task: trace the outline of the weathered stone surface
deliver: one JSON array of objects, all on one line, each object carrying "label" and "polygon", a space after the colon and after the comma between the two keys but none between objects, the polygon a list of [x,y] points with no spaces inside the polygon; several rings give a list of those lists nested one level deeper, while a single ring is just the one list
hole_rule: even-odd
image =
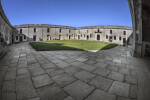
[{"label": "weathered stone surface", "polygon": [[125,78],[125,82],[132,84],[137,84],[137,77],[128,75],[126,75]]},{"label": "weathered stone surface", "polygon": [[75,60],[82,62],[87,61],[87,59],[83,58],[79,58]]},{"label": "weathered stone surface", "polygon": [[52,63],[47,63],[49,64],[44,64],[41,66],[45,69],[47,69],[51,68],[56,67],[56,65]]},{"label": "weathered stone surface", "polygon": [[28,74],[29,74],[29,72],[28,68],[21,68],[23,69],[18,69],[17,71],[17,75]]},{"label": "weathered stone surface", "polygon": [[66,85],[70,84],[76,80],[77,79],[72,76],[68,74],[64,73],[57,75],[51,78],[61,87],[68,86]]},{"label": "weathered stone surface", "polygon": [[129,97],[134,98],[138,98],[138,86],[136,85],[131,85],[131,88]]},{"label": "weathered stone surface", "polygon": [[90,85],[91,83],[91,85],[100,89],[104,91],[108,91],[109,88],[113,81],[109,79],[99,76],[96,77],[89,82]]},{"label": "weathered stone surface", "polygon": [[2,100],[16,100],[15,86],[15,81],[14,80],[12,81],[4,81],[2,89]]},{"label": "weathered stone surface", "polygon": [[69,96],[64,99],[62,100],[75,100],[70,96]]},{"label": "weathered stone surface", "polygon": [[40,68],[29,68],[31,75],[31,76],[35,76],[47,73],[43,70],[45,69],[43,69],[39,67]]},{"label": "weathered stone surface", "polygon": [[48,75],[52,77],[59,74],[60,74],[65,72],[61,69],[56,67],[54,68],[48,69],[45,71],[49,74]]},{"label": "weathered stone surface", "polygon": [[39,97],[35,97],[37,98],[27,99],[30,100],[40,100],[40,98]]},{"label": "weathered stone surface", "polygon": [[95,74],[97,74],[105,77],[108,76],[109,72],[110,74],[110,70],[99,68],[98,68],[94,71],[92,72]]},{"label": "weathered stone surface", "polygon": [[117,100],[137,100],[135,99],[127,98],[125,97],[121,97],[119,96]]},{"label": "weathered stone surface", "polygon": [[14,67],[11,67],[13,68],[8,68],[7,72],[6,73],[4,81],[5,80],[14,80],[16,77],[16,69],[18,68]]},{"label": "weathered stone surface", "polygon": [[65,87],[64,90],[71,96],[76,100],[81,100],[89,95],[94,89],[94,87],[90,86],[87,84],[78,80],[78,81],[75,82]]},{"label": "weathered stone surface", "polygon": [[111,94],[107,92],[104,92],[100,90],[96,89],[95,91],[88,96],[85,100],[116,100],[117,96]]},{"label": "weathered stone surface", "polygon": [[95,66],[96,66],[100,68],[105,68],[109,65],[104,63],[99,62],[94,65]]},{"label": "weathered stone surface", "polygon": [[118,81],[123,81],[124,77],[124,75],[119,73],[115,72],[112,71],[108,76],[108,78]]},{"label": "weathered stone surface", "polygon": [[82,81],[87,82],[88,82],[93,78],[96,76],[96,75],[86,71],[80,71],[80,72],[74,75],[76,77]]},{"label": "weathered stone surface", "polygon": [[62,100],[66,97],[68,96],[62,89],[55,84],[52,84],[52,85],[39,88],[40,89],[37,89],[39,96],[41,100]]},{"label": "weathered stone surface", "polygon": [[111,87],[110,86],[109,92],[120,96],[128,97],[129,95],[130,85],[125,83],[114,81]]},{"label": "weathered stone surface", "polygon": [[108,66],[107,69],[109,70],[118,72],[119,71],[119,67],[112,66]]},{"label": "weathered stone surface", "polygon": [[24,75],[20,75],[16,77],[16,80],[25,78],[29,78],[30,76],[30,74],[22,74]]},{"label": "weathered stone surface", "polygon": [[80,66],[81,70],[82,69],[90,72],[96,69],[97,67],[90,65],[83,65],[85,66]]},{"label": "weathered stone surface", "polygon": [[122,68],[120,68],[119,72],[125,74],[130,74],[130,69]]},{"label": "weathered stone surface", "polygon": [[48,85],[54,82],[53,81],[47,74],[43,74],[45,75],[35,76],[37,77],[32,77],[33,83],[36,88],[42,87],[43,86]]},{"label": "weathered stone surface", "polygon": [[73,66],[69,66],[71,67],[68,67],[64,69],[63,70],[68,73],[68,74],[73,75],[81,71],[83,69]]},{"label": "weathered stone surface", "polygon": [[71,65],[65,62],[61,62],[56,64],[59,68],[65,68]]},{"label": "weathered stone surface", "polygon": [[30,78],[25,78],[27,79],[21,79],[16,81],[16,87],[17,99],[25,99],[25,100],[36,97],[38,96],[35,89],[34,88],[32,82]]}]

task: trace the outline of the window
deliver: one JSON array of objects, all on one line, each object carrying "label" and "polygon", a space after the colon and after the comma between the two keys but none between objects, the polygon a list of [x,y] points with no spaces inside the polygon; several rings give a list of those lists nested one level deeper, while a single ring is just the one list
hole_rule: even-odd
[{"label": "window", "polygon": [[84,33],[84,37],[85,39],[85,35]]},{"label": "window", "polygon": [[114,36],[114,40],[116,40],[116,36]]},{"label": "window", "polygon": [[106,35],[106,39],[108,39],[108,35]]},{"label": "window", "polygon": [[89,30],[87,30],[87,33],[89,33]]},{"label": "window", "polygon": [[26,36],[24,34],[24,39],[26,39]]},{"label": "window", "polygon": [[71,30],[69,30],[69,33],[71,33]]},{"label": "window", "polygon": [[120,42],[122,38],[120,36],[119,38]]},{"label": "window", "polygon": [[126,35],[126,31],[124,31],[123,34]]},{"label": "window", "polygon": [[20,33],[22,33],[22,29],[20,29]]},{"label": "window", "polygon": [[61,29],[59,30],[60,32],[61,34]]},{"label": "window", "polygon": [[90,34],[90,38],[92,38],[92,34]]},{"label": "window", "polygon": [[112,34],[112,30],[110,30],[110,34]]},{"label": "window", "polygon": [[18,36],[16,36],[16,40],[18,40]]},{"label": "window", "polygon": [[36,28],[34,28],[34,32],[36,32]]},{"label": "window", "polygon": [[81,36],[82,38],[82,33]]},{"label": "window", "polygon": [[50,29],[48,27],[47,30],[48,34],[50,31]]},{"label": "window", "polygon": [[98,32],[100,32],[100,29],[98,29]]}]

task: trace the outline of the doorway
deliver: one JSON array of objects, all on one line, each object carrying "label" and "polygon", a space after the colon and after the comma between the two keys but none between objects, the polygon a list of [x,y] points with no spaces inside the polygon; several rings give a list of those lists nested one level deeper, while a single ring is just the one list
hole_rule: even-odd
[{"label": "doorway", "polygon": [[33,41],[36,41],[36,35],[33,36]]},{"label": "doorway", "polygon": [[87,40],[89,40],[89,36],[87,34]]},{"label": "doorway", "polygon": [[23,38],[22,40],[22,36],[20,36],[20,42],[22,42]]},{"label": "doorway", "polygon": [[97,40],[100,40],[100,35],[97,35]]}]

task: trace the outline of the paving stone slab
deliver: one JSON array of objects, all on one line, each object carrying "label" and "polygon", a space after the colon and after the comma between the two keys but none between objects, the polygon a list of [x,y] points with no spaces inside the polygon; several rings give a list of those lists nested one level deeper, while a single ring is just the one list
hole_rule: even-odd
[{"label": "paving stone slab", "polygon": [[100,68],[105,68],[109,65],[104,63],[99,62],[94,65],[95,66],[96,66]]},{"label": "paving stone slab", "polygon": [[68,85],[69,84],[70,84],[76,80],[76,78],[66,73],[62,73],[62,74],[57,75],[51,78],[61,87],[64,87]]},{"label": "paving stone slab", "polygon": [[16,80],[27,78],[30,78],[30,74],[25,74],[17,76],[16,75]]},{"label": "paving stone slab", "polygon": [[122,82],[124,78],[124,75],[117,72],[115,72],[111,71],[111,72],[108,76],[108,78],[118,81],[121,81]]},{"label": "paving stone slab", "polygon": [[108,74],[112,71],[106,69],[98,68],[92,72],[95,74],[97,74],[105,77],[109,75]]},{"label": "paving stone slab", "polygon": [[110,93],[121,96],[128,97],[129,95],[130,85],[128,84],[116,81],[115,80],[109,90]]},{"label": "paving stone slab", "polygon": [[137,84],[138,83],[137,78],[136,76],[126,75],[125,78],[125,82],[132,84]]},{"label": "paving stone slab", "polygon": [[138,98],[138,86],[136,85],[131,85],[131,88],[129,97],[132,98]]},{"label": "paving stone slab", "polygon": [[120,97],[120,95],[117,100],[136,100],[138,99],[133,99],[124,97]]},{"label": "paving stone slab", "polygon": [[7,72],[6,73],[4,81],[5,80],[12,80],[16,79],[16,72],[17,68],[15,67],[11,67],[13,68],[8,68]]},{"label": "paving stone slab", "polygon": [[40,89],[37,89],[39,96],[41,100],[62,100],[66,97],[68,96],[60,87],[55,84],[54,84],[47,86],[39,88]]},{"label": "paving stone slab", "polygon": [[17,75],[29,74],[29,72],[28,68],[24,68],[20,69],[17,69]]},{"label": "paving stone slab", "polygon": [[120,68],[119,72],[121,73],[130,75],[130,69],[122,68]]},{"label": "paving stone slab", "polygon": [[77,73],[74,75],[74,76],[78,78],[80,80],[85,82],[89,82],[90,80],[96,76],[96,75],[86,71],[81,71]]},{"label": "paving stone slab", "polygon": [[36,88],[42,87],[43,86],[48,85],[54,82],[47,74],[43,74],[45,75],[35,76],[37,77],[32,77],[33,83]]},{"label": "paving stone slab", "polygon": [[65,68],[69,66],[70,66],[70,64],[65,62],[61,62],[56,64],[59,68]]},{"label": "paving stone slab", "polygon": [[46,73],[43,68],[39,68],[41,67],[37,68],[29,68],[31,75],[32,76],[36,76],[41,75]]},{"label": "paving stone slab", "polygon": [[76,100],[74,99],[70,96],[69,96],[64,99],[62,100]]},{"label": "paving stone slab", "polygon": [[49,74],[48,75],[52,77],[59,74],[64,73],[65,72],[61,69],[57,67],[53,67],[55,68],[48,69],[45,71]]},{"label": "paving stone slab", "polygon": [[39,97],[35,97],[37,98],[27,99],[30,100],[40,100],[40,98]]},{"label": "paving stone slab", "polygon": [[111,66],[107,66],[108,71],[109,70],[118,72],[119,71],[119,67]]},{"label": "paving stone slab", "polygon": [[113,95],[107,92],[104,92],[100,90],[97,89],[89,95],[85,100],[116,100],[117,96],[115,95]]},{"label": "paving stone slab", "polygon": [[38,96],[35,89],[34,88],[34,87],[30,78],[26,78],[24,79],[16,80],[16,87],[17,99],[21,100],[20,99],[22,100],[23,98],[25,100],[36,97]]},{"label": "paving stone slab", "polygon": [[90,94],[94,89],[94,87],[90,86],[87,84],[78,80],[78,81],[75,82],[63,88],[66,92],[76,100],[82,100]]},{"label": "paving stone slab", "polygon": [[78,67],[74,66],[70,66],[68,67],[63,69],[65,72],[71,75],[73,75],[81,71],[82,69]]},{"label": "paving stone slab", "polygon": [[113,80],[108,79],[100,76],[97,76],[88,83],[95,87],[99,88],[99,89],[104,91],[108,91],[108,90],[110,87],[113,81]]},{"label": "paving stone slab", "polygon": [[45,69],[54,68],[52,67],[57,67],[55,64],[51,63],[46,63],[48,64],[44,64],[41,66]]},{"label": "paving stone slab", "polygon": [[89,60],[85,58],[79,58],[75,60],[82,62]]},{"label": "paving stone slab", "polygon": [[81,69],[85,70],[90,72],[96,69],[97,67],[96,66],[88,65],[83,65],[85,66],[80,66]]}]

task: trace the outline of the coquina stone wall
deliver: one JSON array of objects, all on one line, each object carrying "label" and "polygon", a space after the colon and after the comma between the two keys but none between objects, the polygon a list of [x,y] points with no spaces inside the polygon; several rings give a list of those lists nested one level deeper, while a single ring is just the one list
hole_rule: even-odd
[{"label": "coquina stone wall", "polygon": [[67,26],[51,25],[31,24],[33,25],[29,24],[30,25],[18,25],[14,26],[19,32],[20,35],[22,34],[22,36],[18,36],[16,36],[15,42],[24,41],[38,41],[55,40],[70,40],[74,39],[83,40],[91,40],[107,42],[111,42],[121,44],[125,43],[132,32],[132,28],[131,27],[115,26],[97,26],[79,27],[71,27]]}]

